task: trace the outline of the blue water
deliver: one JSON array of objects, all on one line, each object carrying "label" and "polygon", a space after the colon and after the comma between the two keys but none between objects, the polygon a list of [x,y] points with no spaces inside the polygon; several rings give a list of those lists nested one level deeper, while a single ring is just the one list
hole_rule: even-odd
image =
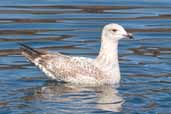
[{"label": "blue water", "polygon": [[[154,0],[156,1],[144,0],[140,1],[136,0],[122,0],[116,1],[108,0],[96,0],[92,1],[84,0],[72,0],[68,1],[60,0],[1,0],[0,3],[0,114],[78,114],[82,113],[86,114],[107,113],[111,114],[115,113],[120,114],[171,114],[171,12],[171,0]],[[119,55],[122,79],[119,87],[112,86],[90,87],[72,85],[59,83],[48,80],[44,74],[37,68],[26,60],[19,52],[19,47],[16,42],[22,42],[33,47],[71,55],[83,56],[95,58],[99,50],[101,30],[104,25],[110,23],[118,23],[124,26],[128,31],[133,33],[135,39],[131,40],[121,40],[119,46]]]}]

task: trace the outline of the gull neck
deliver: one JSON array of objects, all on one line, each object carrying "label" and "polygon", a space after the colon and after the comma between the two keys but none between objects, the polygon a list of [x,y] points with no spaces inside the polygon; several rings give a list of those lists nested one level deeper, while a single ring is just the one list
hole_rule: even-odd
[{"label": "gull neck", "polygon": [[96,63],[100,68],[106,72],[108,72],[108,74],[112,79],[112,81],[117,82],[121,81],[120,80],[120,71],[119,67],[118,54],[118,41],[111,41],[107,38],[102,36],[102,38],[100,50],[99,54],[96,59]]}]

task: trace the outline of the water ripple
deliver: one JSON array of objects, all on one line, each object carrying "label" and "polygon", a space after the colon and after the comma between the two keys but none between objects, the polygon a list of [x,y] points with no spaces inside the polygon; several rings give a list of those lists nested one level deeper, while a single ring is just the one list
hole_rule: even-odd
[{"label": "water ripple", "polygon": [[[55,114],[56,112],[64,114],[69,113],[85,113],[89,114],[98,113],[108,113],[110,114],[114,112],[123,113],[144,113],[148,114],[155,113],[164,114],[171,113],[170,106],[170,102],[171,66],[171,33],[170,35],[171,27],[171,16],[170,11],[171,2],[168,0],[163,1],[159,0],[151,1],[146,0],[140,1],[134,0],[130,1],[126,0],[115,1],[93,0],[95,1],[79,0],[64,1],[58,0],[42,0],[38,1],[32,0],[18,0],[8,1],[2,0],[0,3],[0,94],[0,113],[48,113]],[[19,47],[17,43],[22,42],[40,50],[49,50],[55,52],[59,52],[71,55],[86,56],[95,58],[99,50],[100,42],[101,29],[105,24],[114,22],[121,24],[130,32],[134,34],[135,39],[129,40],[121,41],[119,45],[119,55],[122,78],[121,84],[118,88],[105,86],[99,87],[79,87],[74,85],[60,84],[48,80],[45,75],[33,65],[28,62],[25,58],[20,55]]]}]

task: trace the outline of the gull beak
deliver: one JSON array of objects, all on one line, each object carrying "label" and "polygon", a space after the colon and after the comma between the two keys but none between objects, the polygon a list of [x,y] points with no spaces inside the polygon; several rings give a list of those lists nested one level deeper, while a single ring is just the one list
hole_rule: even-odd
[{"label": "gull beak", "polygon": [[131,33],[127,33],[126,37],[130,38],[128,39],[133,39],[133,34]]},{"label": "gull beak", "polygon": [[126,33],[128,34],[124,35],[126,38],[133,39],[133,34],[131,33]]}]

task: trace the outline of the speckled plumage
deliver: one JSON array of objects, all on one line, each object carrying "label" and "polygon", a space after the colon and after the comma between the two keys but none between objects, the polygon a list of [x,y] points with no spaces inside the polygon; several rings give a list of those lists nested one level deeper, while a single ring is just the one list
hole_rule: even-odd
[{"label": "speckled plumage", "polygon": [[[120,79],[120,75],[118,59],[117,46],[118,48],[118,40],[124,37],[128,36],[128,34],[122,27],[122,26],[115,24],[109,24],[104,27],[102,34],[102,39],[101,48],[99,54],[96,59],[87,58],[83,57],[79,57],[69,56],[58,53],[41,52],[33,49],[27,46],[28,45],[21,44],[22,46],[22,55],[23,55],[42,70],[46,75],[52,79],[54,79],[60,81],[75,83],[80,84],[112,84],[119,83]],[[114,31],[113,29],[119,30],[117,31],[119,32]]]},{"label": "speckled plumage", "polygon": [[99,83],[95,80],[103,81],[104,76],[103,72],[100,71],[97,67],[92,64],[93,60],[88,60],[85,58],[74,57],[66,56],[59,54],[45,54],[35,59],[34,62],[39,67],[50,77],[59,81],[59,80],[67,82],[80,83],[95,83],[93,82]]}]

